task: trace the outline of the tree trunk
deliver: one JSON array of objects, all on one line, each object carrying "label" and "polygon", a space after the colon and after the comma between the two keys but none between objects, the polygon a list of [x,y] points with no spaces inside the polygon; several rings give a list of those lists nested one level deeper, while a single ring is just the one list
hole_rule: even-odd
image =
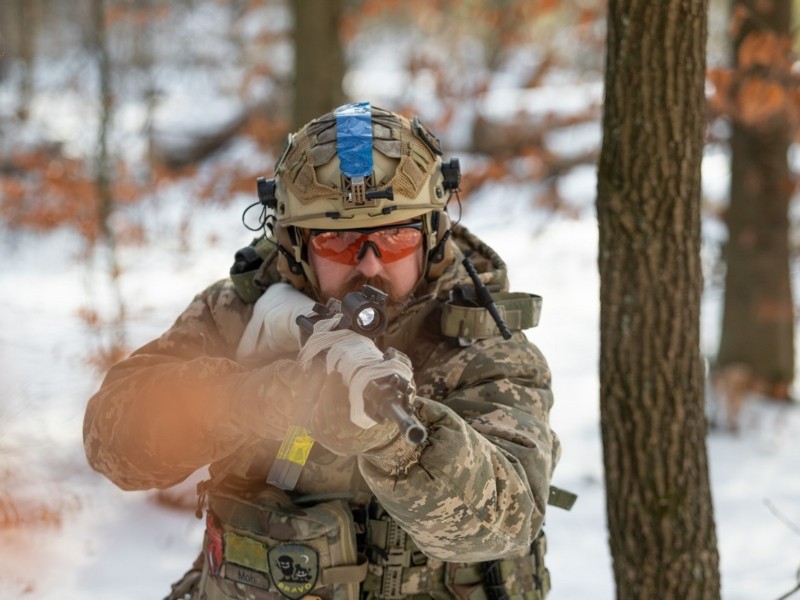
[{"label": "tree trunk", "polygon": [[97,208],[97,218],[100,235],[113,244],[113,234],[110,228],[109,221],[114,208],[112,186],[111,162],[108,145],[112,116],[111,68],[109,51],[107,46],[105,16],[105,0],[92,0],[92,43],[97,62],[99,89],[99,125],[97,135],[97,146],[95,164],[95,176],[98,199]]},{"label": "tree trunk", "polygon": [[99,87],[99,125],[97,135],[97,150],[95,162],[95,185],[97,193],[97,208],[96,215],[100,240],[104,245],[107,255],[107,269],[115,301],[115,315],[113,321],[114,328],[107,352],[116,357],[127,349],[125,328],[126,310],[119,279],[121,274],[121,268],[119,263],[116,234],[111,224],[111,218],[115,209],[113,185],[113,162],[109,147],[113,113],[112,76],[112,68],[107,36],[105,0],[92,0],[92,43],[97,62]]},{"label": "tree trunk", "polygon": [[[746,366],[754,378],[754,384],[772,396],[783,399],[788,398],[788,388],[794,378],[794,312],[790,279],[789,228],[788,209],[794,185],[787,158],[792,130],[785,117],[759,123],[745,123],[735,118],[732,123],[730,204],[726,219],[730,236],[723,253],[726,270],[723,322],[716,367],[720,369],[737,364]],[[738,68],[739,49],[745,37],[757,31],[790,37],[792,15],[792,0],[777,0],[766,2],[734,1],[734,8],[739,7],[749,16],[733,41],[734,62]]]},{"label": "tree trunk", "polygon": [[35,51],[35,46],[38,30],[38,20],[36,16],[38,9],[38,0],[28,0],[16,3],[17,15],[17,26],[18,54],[23,66],[19,87],[19,102],[17,108],[17,116],[22,120],[28,120],[33,96],[33,86]]},{"label": "tree trunk", "polygon": [[700,257],[700,165],[703,151],[705,52],[707,29],[707,0],[663,0],[657,3],[611,0],[609,6],[603,140],[598,176],[599,266],[601,281],[601,353],[600,358],[601,418],[610,542],[618,599],[666,598],[719,599],[719,565],[705,445],[704,380],[699,345],[699,321],[702,280]]},{"label": "tree trunk", "polygon": [[15,15],[17,8],[18,0],[8,0],[4,2],[0,2],[0,42],[5,50],[0,53],[0,82],[3,82],[7,74],[7,70],[12,61],[17,58],[17,42],[15,36],[15,32],[18,28],[15,19]]},{"label": "tree trunk", "polygon": [[339,29],[343,10],[343,0],[292,0],[291,4],[295,19],[294,32],[295,64],[294,97],[292,118],[294,131],[298,129],[307,122],[330,111],[346,101],[342,88],[342,82],[345,72],[345,59],[339,33]]}]

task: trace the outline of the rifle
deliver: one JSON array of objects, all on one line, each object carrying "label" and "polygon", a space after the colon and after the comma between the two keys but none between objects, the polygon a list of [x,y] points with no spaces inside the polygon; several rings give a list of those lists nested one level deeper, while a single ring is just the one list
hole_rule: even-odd
[{"label": "rifle", "polygon": [[[384,332],[389,322],[384,308],[387,294],[372,286],[364,285],[361,291],[348,292],[341,300],[331,298],[326,305],[315,304],[311,315],[301,315],[296,320],[301,332],[301,343],[305,344],[313,332],[314,323],[342,314],[336,330],[348,329],[374,340]],[[398,426],[403,437],[413,445],[422,444],[427,438],[427,430],[410,411],[415,389],[413,384],[398,374],[391,374],[371,381],[364,390],[364,406],[366,414],[375,421],[393,420]],[[313,441],[304,427],[291,427],[285,437],[266,482],[286,490],[293,489],[310,452]],[[384,354],[386,360],[394,357],[396,350],[390,347]]]},{"label": "rifle", "polygon": [[[332,299],[324,306],[318,303],[313,308],[315,314],[311,316],[299,316],[296,321],[301,330],[301,340],[304,344],[313,331],[314,323],[320,320],[330,318],[338,314],[343,315],[336,329],[348,329],[374,340],[384,332],[388,324],[388,320],[384,307],[387,295],[375,287],[364,285],[361,291],[348,292],[342,300]],[[402,434],[409,443],[419,445],[427,439],[427,431],[411,413],[410,406],[414,396],[414,385],[396,373],[371,381],[364,390],[365,413],[376,422],[390,419],[396,422]],[[397,351],[390,347],[384,354],[385,359],[392,359]]]}]

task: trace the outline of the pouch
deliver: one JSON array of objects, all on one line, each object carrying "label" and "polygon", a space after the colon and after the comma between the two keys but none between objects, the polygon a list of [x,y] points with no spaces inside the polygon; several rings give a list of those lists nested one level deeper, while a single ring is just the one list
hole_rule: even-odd
[{"label": "pouch", "polygon": [[[459,301],[451,300],[444,304],[441,319],[441,331],[444,336],[466,339],[480,339],[500,335],[497,325],[488,311],[482,306],[474,305],[467,305]],[[499,292],[492,294],[498,313],[511,331],[521,331],[538,325],[542,302],[542,298],[536,295],[519,292]]]},{"label": "pouch", "polygon": [[366,577],[367,560],[357,554],[354,521],[346,500],[334,499],[303,507],[296,506],[285,492],[272,487],[254,494],[240,496],[220,491],[210,491],[208,498],[209,513],[206,535],[206,552],[201,597],[209,600],[236,599],[254,600],[288,598],[293,600],[306,596],[315,596],[328,600],[358,599],[359,584]]}]

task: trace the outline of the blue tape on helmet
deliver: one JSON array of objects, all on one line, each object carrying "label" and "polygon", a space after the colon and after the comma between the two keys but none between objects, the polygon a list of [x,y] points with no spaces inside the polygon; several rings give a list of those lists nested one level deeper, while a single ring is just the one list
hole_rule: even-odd
[{"label": "blue tape on helmet", "polygon": [[340,163],[340,169],[348,178],[370,176],[373,172],[371,107],[368,101],[344,105],[335,110],[337,141],[337,153]]}]

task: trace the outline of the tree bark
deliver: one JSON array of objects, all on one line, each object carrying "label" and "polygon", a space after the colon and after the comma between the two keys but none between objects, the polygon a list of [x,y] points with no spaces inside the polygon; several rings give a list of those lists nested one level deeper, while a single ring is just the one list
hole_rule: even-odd
[{"label": "tree bark", "polygon": [[339,31],[343,10],[343,0],[292,0],[291,4],[295,19],[294,32],[295,64],[294,97],[292,117],[293,130],[297,130],[307,122],[332,110],[345,102],[342,84],[345,72],[345,59]]},{"label": "tree bark", "polygon": [[[735,117],[732,122],[730,203],[726,218],[729,235],[723,254],[726,265],[725,289],[722,328],[716,368],[721,369],[736,364],[746,366],[754,378],[754,385],[775,398],[787,399],[789,386],[794,378],[794,314],[790,275],[789,229],[789,204],[793,190],[793,179],[787,159],[792,129],[785,117],[761,123],[745,123]],[[792,0],[777,0],[766,2],[734,0],[733,5],[749,16],[732,42],[735,67],[739,67],[739,50],[744,39],[753,32],[769,32],[788,38],[791,34]]]},{"label": "tree bark", "polygon": [[705,444],[704,379],[699,344],[699,322],[702,279],[700,256],[700,167],[703,149],[705,54],[707,30],[707,0],[611,0],[609,4],[603,140],[598,176],[599,259],[601,308],[600,401],[610,543],[618,599],[667,598],[716,599],[720,597],[719,564]]}]

